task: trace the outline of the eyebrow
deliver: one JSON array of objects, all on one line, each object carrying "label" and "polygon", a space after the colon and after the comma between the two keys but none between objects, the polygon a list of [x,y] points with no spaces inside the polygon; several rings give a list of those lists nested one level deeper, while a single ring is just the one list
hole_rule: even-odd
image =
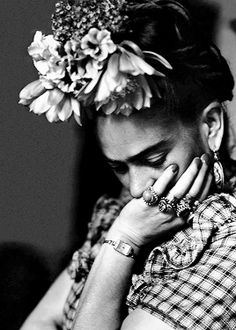
[{"label": "eyebrow", "polygon": [[152,153],[160,151],[161,153],[162,149],[166,148],[168,143],[170,142],[169,139],[167,140],[163,140],[159,142],[148,147],[137,154],[128,158],[124,160],[118,160],[109,158],[104,155],[103,155],[105,159],[108,163],[113,163],[113,164],[117,163],[121,163],[125,162],[134,163],[140,160],[141,159],[143,159]]}]

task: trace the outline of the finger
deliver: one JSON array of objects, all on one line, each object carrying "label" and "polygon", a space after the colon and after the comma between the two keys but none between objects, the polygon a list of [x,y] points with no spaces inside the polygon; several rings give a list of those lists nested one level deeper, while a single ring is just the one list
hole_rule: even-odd
[{"label": "finger", "polygon": [[168,196],[166,196],[170,199],[174,197],[178,199],[182,198],[189,190],[193,183],[202,165],[202,161],[199,157],[195,157],[189,166],[179,179],[175,185],[169,192]]},{"label": "finger", "polygon": [[207,177],[206,178],[206,182],[203,190],[201,194],[198,198],[198,199],[200,202],[204,200],[208,196],[210,189],[213,179],[213,177],[212,173],[208,173]]},{"label": "finger", "polygon": [[179,169],[177,164],[173,164],[169,166],[157,180],[154,184],[153,187],[153,188],[158,195],[162,195],[163,194],[170,183],[175,177],[178,172],[178,168]]},{"label": "finger", "polygon": [[190,196],[195,198],[201,194],[204,189],[206,182],[206,177],[209,171],[210,159],[210,158],[207,154],[203,154],[201,158],[202,162],[202,165],[199,171],[197,176],[194,181],[188,193]]}]

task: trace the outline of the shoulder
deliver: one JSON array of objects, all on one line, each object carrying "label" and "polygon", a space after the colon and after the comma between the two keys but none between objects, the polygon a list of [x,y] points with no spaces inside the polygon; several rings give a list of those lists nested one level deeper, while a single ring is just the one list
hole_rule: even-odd
[{"label": "shoulder", "polygon": [[155,329],[164,330],[173,330],[173,328],[156,317],[142,309],[138,308],[129,314],[124,321],[122,325],[121,330],[157,330]]},{"label": "shoulder", "polygon": [[233,195],[226,193],[218,193],[220,194],[215,194],[210,196],[204,201],[200,204],[195,213],[195,217],[196,216],[198,220],[209,221],[213,222],[217,225],[221,225],[228,222],[229,220],[231,221],[236,220],[236,199]]}]

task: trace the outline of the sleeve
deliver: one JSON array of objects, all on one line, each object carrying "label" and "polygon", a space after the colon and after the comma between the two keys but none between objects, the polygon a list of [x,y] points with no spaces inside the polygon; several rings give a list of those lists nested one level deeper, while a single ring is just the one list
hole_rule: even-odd
[{"label": "sleeve", "polygon": [[184,231],[180,231],[168,242],[155,248],[149,256],[142,273],[133,276],[132,283],[127,301],[130,312],[138,307],[153,315],[178,330],[189,329],[234,329],[236,325],[236,286],[236,255],[235,251],[236,231],[236,198],[224,193],[211,196],[200,205],[196,211],[191,226]]}]

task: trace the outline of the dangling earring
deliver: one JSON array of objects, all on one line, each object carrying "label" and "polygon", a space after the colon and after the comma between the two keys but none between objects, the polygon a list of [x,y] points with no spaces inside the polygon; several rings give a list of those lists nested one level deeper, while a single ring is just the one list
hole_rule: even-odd
[{"label": "dangling earring", "polygon": [[224,176],[224,172],[223,167],[220,161],[219,160],[218,152],[217,151],[213,151],[214,155],[214,159],[213,170],[214,178],[216,186],[220,191],[223,189],[224,185],[224,180],[225,182]]}]

